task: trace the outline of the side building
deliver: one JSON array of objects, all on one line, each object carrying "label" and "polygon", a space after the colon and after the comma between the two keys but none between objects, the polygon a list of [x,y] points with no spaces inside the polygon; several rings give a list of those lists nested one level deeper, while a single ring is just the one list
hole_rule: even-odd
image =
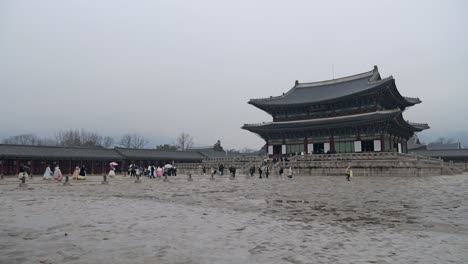
[{"label": "side building", "polygon": [[242,128],[257,134],[266,141],[267,153],[271,156],[279,156],[300,153],[342,153],[365,152],[393,152],[408,153],[407,142],[415,133],[430,128],[427,124],[408,123],[401,114],[409,107],[421,103],[420,99],[401,96],[396,86],[395,80],[392,76],[382,79],[376,65],[373,70],[351,76],[319,82],[303,83],[296,81],[294,87],[286,93],[280,96],[258,99],[251,99],[248,103],[266,112],[272,116],[272,122],[265,122],[257,124],[245,124]]},{"label": "side building", "polygon": [[34,175],[43,174],[47,165],[51,166],[51,170],[55,165],[59,165],[64,174],[71,174],[76,166],[86,166],[88,174],[101,174],[109,172],[109,162],[118,162],[117,171],[126,171],[129,165],[133,163],[144,168],[150,165],[162,165],[173,162],[178,163],[201,163],[204,158],[200,153],[184,151],[165,151],[150,149],[131,149],[121,148],[109,149],[74,147],[39,146],[0,144],[0,175],[11,175],[19,173],[21,163],[28,166]]}]

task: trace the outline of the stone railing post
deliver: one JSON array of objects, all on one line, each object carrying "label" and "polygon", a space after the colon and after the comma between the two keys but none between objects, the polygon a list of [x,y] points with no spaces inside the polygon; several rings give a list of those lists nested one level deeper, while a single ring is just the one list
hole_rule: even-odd
[{"label": "stone railing post", "polygon": [[110,183],[107,181],[107,176],[105,173],[103,176],[103,181],[100,183],[106,185]]}]

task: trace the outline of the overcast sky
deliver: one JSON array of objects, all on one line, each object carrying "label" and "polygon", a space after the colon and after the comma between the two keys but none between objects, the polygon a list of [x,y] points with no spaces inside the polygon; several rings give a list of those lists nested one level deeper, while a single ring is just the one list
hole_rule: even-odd
[{"label": "overcast sky", "polygon": [[467,1],[259,1],[246,0],[226,1],[127,1],[105,0],[76,1],[48,0],[37,1],[2,0],[0,6],[0,138],[22,133],[34,133],[41,136],[51,136],[60,129],[82,128],[118,138],[126,132],[136,132],[151,139],[152,144],[171,143],[182,130],[192,135],[196,145],[210,145],[220,139],[225,148],[260,148],[265,142],[253,133],[240,129],[243,124],[271,121],[270,115],[246,103],[249,99],[278,95],[289,90],[296,79],[301,82],[322,81],[334,77],[338,77],[369,71],[377,64],[383,78],[393,74],[400,93],[406,96],[419,97],[423,103],[408,109],[403,116],[410,121],[428,123],[432,128],[420,135],[428,138],[452,134],[461,136],[468,135],[468,125],[466,121],[468,93],[468,34]]}]

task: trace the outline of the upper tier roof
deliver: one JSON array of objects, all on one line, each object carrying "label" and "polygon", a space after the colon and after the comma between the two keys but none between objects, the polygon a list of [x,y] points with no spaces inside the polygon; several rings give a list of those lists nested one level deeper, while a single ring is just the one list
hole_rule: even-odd
[{"label": "upper tier roof", "polygon": [[[374,69],[370,71],[354,75],[336,79],[317,82],[305,83],[299,83],[297,80],[294,87],[289,91],[281,96],[258,99],[251,99],[248,103],[261,108],[265,106],[296,105],[301,104],[310,104],[332,100],[371,90],[375,88],[385,87],[395,81],[392,76],[382,80],[376,65]],[[422,102],[417,98],[401,97],[405,106],[413,105]]]}]

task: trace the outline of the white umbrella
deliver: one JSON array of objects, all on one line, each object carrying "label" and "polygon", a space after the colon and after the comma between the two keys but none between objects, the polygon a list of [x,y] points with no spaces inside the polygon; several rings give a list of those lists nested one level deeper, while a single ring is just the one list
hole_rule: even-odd
[{"label": "white umbrella", "polygon": [[108,163],[113,166],[117,166],[119,164],[115,162],[110,162],[112,163]]},{"label": "white umbrella", "polygon": [[166,168],[171,168],[174,167],[170,164],[167,164],[163,167]]}]

